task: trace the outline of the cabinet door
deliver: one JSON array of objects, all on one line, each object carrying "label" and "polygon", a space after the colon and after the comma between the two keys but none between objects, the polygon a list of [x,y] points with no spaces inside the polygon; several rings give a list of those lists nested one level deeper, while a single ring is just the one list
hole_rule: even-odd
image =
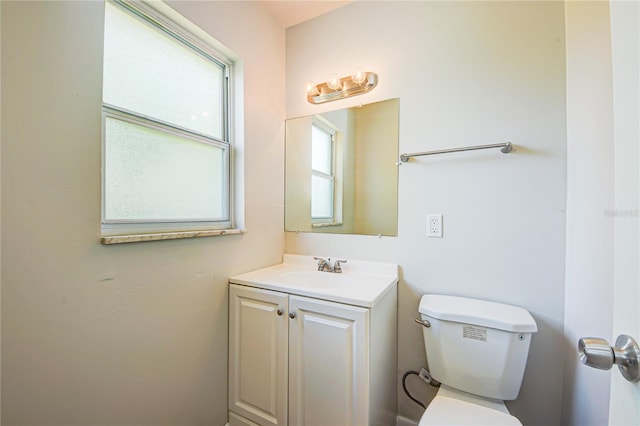
[{"label": "cabinet door", "polygon": [[229,320],[229,410],[261,425],[287,425],[287,364],[288,294],[231,284],[230,289]]},{"label": "cabinet door", "polygon": [[319,426],[351,426],[368,424],[369,314],[368,309],[296,296],[289,296],[289,311],[296,316],[289,321],[289,421],[290,425]]}]

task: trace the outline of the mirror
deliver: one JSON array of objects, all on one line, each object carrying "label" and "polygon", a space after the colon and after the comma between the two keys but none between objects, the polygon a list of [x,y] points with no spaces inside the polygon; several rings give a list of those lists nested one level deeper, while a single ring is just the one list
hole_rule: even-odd
[{"label": "mirror", "polygon": [[398,143],[399,125],[399,99],[392,99],[360,106],[292,119],[286,121],[285,175],[285,231],[397,236]]}]

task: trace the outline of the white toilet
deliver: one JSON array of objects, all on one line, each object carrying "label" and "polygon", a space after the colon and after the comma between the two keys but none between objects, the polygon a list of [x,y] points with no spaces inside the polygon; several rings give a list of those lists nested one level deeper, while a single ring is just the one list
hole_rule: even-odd
[{"label": "white toilet", "polygon": [[503,401],[517,399],[526,365],[532,333],[537,331],[536,322],[527,310],[514,306],[468,298],[440,295],[423,295],[419,307],[422,321],[425,346],[431,376],[442,384],[436,396],[428,406],[418,425],[521,425],[520,421],[509,413]]}]

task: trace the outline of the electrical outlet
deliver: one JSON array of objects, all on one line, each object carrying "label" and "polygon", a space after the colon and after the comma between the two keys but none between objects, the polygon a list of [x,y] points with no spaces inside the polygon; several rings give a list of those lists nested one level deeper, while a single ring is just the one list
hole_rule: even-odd
[{"label": "electrical outlet", "polygon": [[443,218],[442,214],[431,214],[427,216],[427,237],[439,238],[443,238],[442,222],[442,218]]}]

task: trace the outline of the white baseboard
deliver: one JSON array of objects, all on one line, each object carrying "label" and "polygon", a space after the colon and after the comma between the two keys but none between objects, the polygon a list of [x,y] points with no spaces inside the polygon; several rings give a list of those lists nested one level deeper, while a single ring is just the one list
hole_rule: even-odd
[{"label": "white baseboard", "polygon": [[396,426],[416,426],[419,424],[414,421],[408,418],[398,415],[396,419]]},{"label": "white baseboard", "polygon": [[[405,417],[398,415],[396,421],[396,426],[416,426],[419,425],[415,422]],[[229,426],[229,422],[228,424],[227,422],[225,426]]]}]

